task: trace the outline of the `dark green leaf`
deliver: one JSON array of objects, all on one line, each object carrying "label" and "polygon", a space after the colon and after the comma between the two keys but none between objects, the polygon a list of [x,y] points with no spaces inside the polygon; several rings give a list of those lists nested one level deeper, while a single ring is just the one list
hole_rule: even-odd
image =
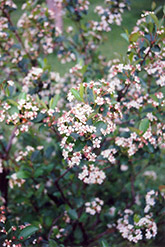
[{"label": "dark green leaf", "polygon": [[75,220],[79,218],[78,217],[77,213],[75,209],[71,209],[68,211],[68,215],[72,218],[71,219]]},{"label": "dark green leaf", "polygon": [[71,92],[75,98],[79,101],[83,101],[79,93],[76,89],[72,88],[71,91]]},{"label": "dark green leaf", "polygon": [[143,118],[145,119],[142,119],[139,126],[139,130],[143,132],[143,133],[146,132],[149,127],[149,119],[147,118]]},{"label": "dark green leaf", "polygon": [[101,243],[101,247],[110,247],[110,246],[107,242],[106,240],[102,240]]},{"label": "dark green leaf", "polygon": [[39,228],[35,226],[29,225],[31,226],[28,226],[21,231],[18,237],[19,240],[21,236],[22,238],[23,236],[24,241],[26,239],[35,233]]}]

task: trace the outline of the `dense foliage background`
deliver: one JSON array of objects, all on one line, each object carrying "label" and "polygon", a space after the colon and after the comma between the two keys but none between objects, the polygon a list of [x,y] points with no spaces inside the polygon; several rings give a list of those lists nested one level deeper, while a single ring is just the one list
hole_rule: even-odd
[{"label": "dense foliage background", "polygon": [[54,13],[48,9],[45,1],[20,1],[2,0],[0,4],[0,120],[1,124],[0,131],[0,245],[18,247],[25,246],[91,247],[128,246],[164,246],[164,195],[165,191],[164,178],[164,126],[163,121],[164,99],[164,16],[163,1],[143,1],[111,0],[101,1],[71,0],[55,1],[57,5],[62,5],[64,28],[60,31],[54,22]]}]

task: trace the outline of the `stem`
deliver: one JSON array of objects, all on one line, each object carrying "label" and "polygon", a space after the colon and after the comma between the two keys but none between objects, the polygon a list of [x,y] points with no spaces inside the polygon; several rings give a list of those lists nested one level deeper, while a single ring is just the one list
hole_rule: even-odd
[{"label": "stem", "polygon": [[48,234],[48,240],[50,240],[51,234],[52,234],[53,228],[56,223],[63,215],[62,213],[61,215],[54,219],[51,226],[50,230]]},{"label": "stem", "polygon": [[108,234],[115,232],[116,229],[115,228],[111,228],[109,229],[108,229],[105,231],[97,235],[97,237],[90,240],[89,239],[89,243],[92,243],[98,240],[105,235]]},{"label": "stem", "polygon": [[62,190],[59,185],[58,181],[55,181],[55,184],[61,195],[64,201],[72,208],[73,208],[71,204],[67,198],[65,196]]},{"label": "stem", "polygon": [[135,178],[134,180],[134,176],[132,173],[131,178],[131,187],[132,201],[132,206],[135,202],[135,191],[134,184]]},{"label": "stem", "polygon": [[66,175],[72,168],[68,168],[63,174],[59,176],[55,182],[56,183],[58,183],[60,179]]}]

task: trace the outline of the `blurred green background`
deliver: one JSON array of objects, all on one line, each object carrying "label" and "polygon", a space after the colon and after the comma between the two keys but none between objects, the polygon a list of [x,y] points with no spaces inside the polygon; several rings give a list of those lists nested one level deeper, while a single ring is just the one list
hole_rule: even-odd
[{"label": "blurred green background", "polygon": [[[130,0],[130,2],[131,10],[129,11],[124,12],[123,17],[123,21],[121,26],[112,25],[112,31],[106,34],[107,38],[103,45],[100,46],[100,49],[101,53],[107,57],[107,59],[112,59],[118,56],[123,56],[126,54],[127,48],[127,42],[121,37],[121,33],[124,33],[126,28],[130,34],[131,30],[135,26],[136,22],[140,17],[142,11],[147,10],[151,10],[151,6],[154,1],[157,7],[164,4],[164,0]],[[52,67],[52,70],[58,71],[60,74],[64,74],[68,69],[74,65],[73,63],[66,64],[62,66],[61,67],[61,63],[57,60],[57,58],[56,54],[52,54],[47,56],[48,60]],[[99,16],[94,13],[94,10],[97,5],[101,5],[104,4],[104,0],[89,0],[90,2],[90,6],[88,14],[85,19],[93,20],[91,19],[97,20]],[[12,0],[17,4],[18,8],[17,10],[13,12],[12,17],[12,18],[15,24],[19,18],[22,14],[21,5],[27,1],[19,0]],[[64,17],[64,26],[72,25],[72,23],[70,19],[66,17]],[[41,0],[43,2],[47,0]]]}]

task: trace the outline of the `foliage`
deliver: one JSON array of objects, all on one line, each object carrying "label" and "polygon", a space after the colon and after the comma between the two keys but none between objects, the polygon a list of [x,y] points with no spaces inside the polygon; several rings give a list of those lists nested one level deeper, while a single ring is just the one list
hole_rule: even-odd
[{"label": "foliage", "polygon": [[[117,59],[108,62],[101,54],[99,48],[104,42],[104,37],[111,29],[112,24],[121,25],[123,12],[129,7],[128,1],[120,1],[106,0],[104,5],[96,7],[96,12],[99,16],[99,21],[90,20],[85,22],[84,17],[88,12],[89,1],[84,0],[62,1],[64,12],[73,22],[75,26],[67,26],[63,33],[55,27],[52,14],[45,4],[30,0],[22,5],[23,14],[15,27],[10,14],[16,9],[16,5],[10,0],[3,0],[0,4],[0,49],[1,53],[0,60],[1,71],[0,78],[0,120],[1,124],[0,135],[0,181],[1,201],[0,225],[1,231],[0,240],[1,246],[69,246],[114,246],[122,243],[126,246],[129,242],[133,244],[159,244],[163,243],[164,198],[165,188],[162,183],[164,136],[163,114],[164,106],[164,63],[163,59],[164,49],[164,35],[163,18],[159,20],[156,13],[161,12],[163,8],[153,5],[153,11],[144,12],[131,33],[126,32],[123,36],[129,44],[127,54],[123,62]],[[73,61],[77,64],[62,76],[56,71],[52,71],[46,55],[56,53],[62,67],[64,63]]]}]

